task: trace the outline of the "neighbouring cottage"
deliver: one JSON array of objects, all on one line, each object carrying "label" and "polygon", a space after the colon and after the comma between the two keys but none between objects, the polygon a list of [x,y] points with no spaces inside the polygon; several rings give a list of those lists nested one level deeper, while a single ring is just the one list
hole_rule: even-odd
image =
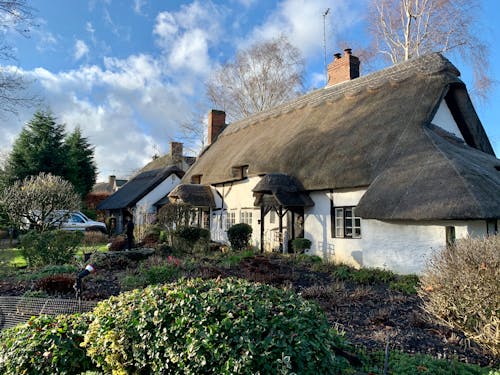
[{"label": "neighbouring cottage", "polygon": [[170,153],[160,157],[156,158],[145,166],[122,186],[106,199],[97,206],[97,209],[106,211],[106,218],[113,218],[116,226],[115,233],[121,233],[127,216],[133,217],[134,222],[139,225],[153,221],[159,207],[161,207],[161,203],[174,187],[178,185],[186,170],[194,163],[195,157],[183,156],[183,144],[179,142],[170,142]]},{"label": "neighbouring cottage", "polygon": [[457,70],[445,57],[436,53],[417,58],[359,78],[359,61],[348,48],[343,56],[337,54],[328,68],[328,86],[274,108],[226,126],[224,112],[214,110],[209,113],[208,146],[183,178],[182,184],[171,193],[171,197],[201,207],[214,240],[227,241],[226,229],[238,222],[248,223],[253,229],[253,244],[263,251],[287,251],[291,239],[304,236],[312,241],[311,254],[361,267],[381,267],[402,273],[420,272],[431,253],[462,237],[497,234],[500,215],[500,165]]}]

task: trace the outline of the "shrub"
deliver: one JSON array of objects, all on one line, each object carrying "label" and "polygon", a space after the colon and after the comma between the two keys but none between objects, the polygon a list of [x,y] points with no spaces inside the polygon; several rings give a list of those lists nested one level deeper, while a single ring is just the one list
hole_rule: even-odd
[{"label": "shrub", "polygon": [[76,279],[75,275],[61,274],[53,275],[41,278],[42,279],[37,280],[34,286],[36,290],[42,290],[50,294],[59,293],[65,293],[74,292],[73,286]]},{"label": "shrub", "polygon": [[496,355],[500,355],[500,300],[497,295],[500,288],[500,235],[479,239],[468,238],[458,241],[454,246],[445,248],[442,252],[435,254],[421,278],[421,287],[419,292],[424,298],[426,310],[450,326],[462,330],[466,335],[489,349]]},{"label": "shrub", "polygon": [[41,266],[51,264],[63,264],[71,262],[74,258],[74,256],[84,237],[83,233],[79,231],[71,231],[53,230],[55,231],[41,232],[30,231],[21,238],[21,251],[29,266]]},{"label": "shrub", "polygon": [[207,229],[196,227],[181,227],[174,232],[175,243],[175,247],[182,252],[192,253],[193,251],[202,250],[207,250],[210,239],[210,233]]},{"label": "shrub", "polygon": [[112,251],[124,251],[127,246],[127,241],[123,236],[119,236],[115,238],[114,238],[111,243],[109,247],[109,250]]},{"label": "shrub", "polygon": [[241,223],[240,224],[236,224],[230,227],[227,232],[229,242],[231,243],[231,247],[235,250],[241,250],[249,246],[249,244],[252,232],[252,228],[249,224]]},{"label": "shrub", "polygon": [[95,369],[85,352],[80,346],[88,325],[88,315],[68,315],[55,317],[43,316],[31,318],[28,322],[0,332],[0,373],[6,375],[31,374],[49,375],[56,374],[78,374],[83,371]]},{"label": "shrub", "polygon": [[292,248],[295,253],[303,253],[306,249],[310,249],[311,245],[311,241],[309,239],[303,238],[297,238],[292,240]]},{"label": "shrub", "polygon": [[90,325],[83,344],[92,360],[107,373],[234,374],[260,373],[265,374],[277,373],[282,368],[284,358],[291,372],[302,374],[332,374],[332,368],[348,367],[344,357],[332,354],[333,346],[344,346],[344,340],[332,331],[325,316],[317,305],[302,299],[292,292],[236,279],[210,280],[190,279],[171,284],[132,291],[99,303],[94,312],[94,319]]}]

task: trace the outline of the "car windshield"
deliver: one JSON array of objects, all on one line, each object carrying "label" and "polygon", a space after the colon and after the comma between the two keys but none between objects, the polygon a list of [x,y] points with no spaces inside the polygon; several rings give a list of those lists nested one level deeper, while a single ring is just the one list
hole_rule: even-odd
[{"label": "car windshield", "polygon": [[77,213],[87,221],[89,221],[92,219],[89,219],[86,215],[81,212],[79,212]]}]

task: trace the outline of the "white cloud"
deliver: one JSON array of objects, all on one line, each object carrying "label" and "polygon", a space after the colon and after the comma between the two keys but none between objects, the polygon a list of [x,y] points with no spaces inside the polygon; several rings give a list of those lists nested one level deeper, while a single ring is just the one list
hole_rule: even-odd
[{"label": "white cloud", "polygon": [[157,15],[153,33],[157,37],[157,41],[172,68],[185,71],[190,71],[195,74],[206,75],[211,68],[211,63],[209,55],[209,48],[213,45],[218,42],[223,34],[223,26],[226,15],[225,8],[219,5],[215,6],[212,2],[208,1],[201,3],[197,0],[189,4],[181,6],[179,11],[175,12],[162,12]]},{"label": "white cloud", "polygon": [[333,2],[330,0],[318,0],[314,1],[298,0],[286,0],[278,4],[277,8],[266,20],[263,24],[255,28],[248,43],[250,43],[260,40],[271,39],[283,34],[287,36],[290,41],[301,50],[305,57],[308,58],[318,53],[323,46],[323,15],[327,8],[331,8],[326,19],[327,48],[330,49],[338,42],[337,38],[340,32],[345,32],[359,21],[361,16],[354,9],[350,0],[340,0]]},{"label": "white cloud", "polygon": [[[46,104],[58,118],[58,123],[65,123],[68,131],[79,125],[83,133],[95,147],[96,162],[101,173],[98,179],[103,180],[109,173],[125,177],[148,162],[153,154],[154,145],[160,145],[163,152],[167,151],[168,141],[175,138],[179,130],[178,126],[189,112],[185,89],[182,82],[172,84],[172,79],[165,75],[169,71],[149,54],[131,55],[127,59],[107,58],[104,63],[104,67],[94,66],[84,66],[77,69],[55,73],[42,68],[19,72],[27,78],[36,81],[34,90],[39,91],[46,99]],[[34,109],[23,109],[18,117],[9,118],[2,127],[3,136],[0,140],[0,152],[6,152],[21,130],[25,122],[29,121],[33,114]]]},{"label": "white cloud", "polygon": [[79,60],[83,57],[87,55],[89,51],[89,49],[86,43],[82,40],[78,40],[75,42],[74,51],[74,58],[75,60]]}]

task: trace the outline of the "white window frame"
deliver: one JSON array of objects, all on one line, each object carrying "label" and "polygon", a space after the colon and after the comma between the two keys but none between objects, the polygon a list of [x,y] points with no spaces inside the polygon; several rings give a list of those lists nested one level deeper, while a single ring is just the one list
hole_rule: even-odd
[{"label": "white window frame", "polygon": [[345,238],[358,239],[362,237],[361,222],[361,218],[355,215],[355,206],[342,206],[340,207],[333,207],[332,219],[333,221],[333,230],[332,237],[337,238]]},{"label": "white window frame", "polygon": [[240,223],[245,223],[251,226],[252,226],[253,218],[253,210],[246,210],[244,209],[240,211]]}]

